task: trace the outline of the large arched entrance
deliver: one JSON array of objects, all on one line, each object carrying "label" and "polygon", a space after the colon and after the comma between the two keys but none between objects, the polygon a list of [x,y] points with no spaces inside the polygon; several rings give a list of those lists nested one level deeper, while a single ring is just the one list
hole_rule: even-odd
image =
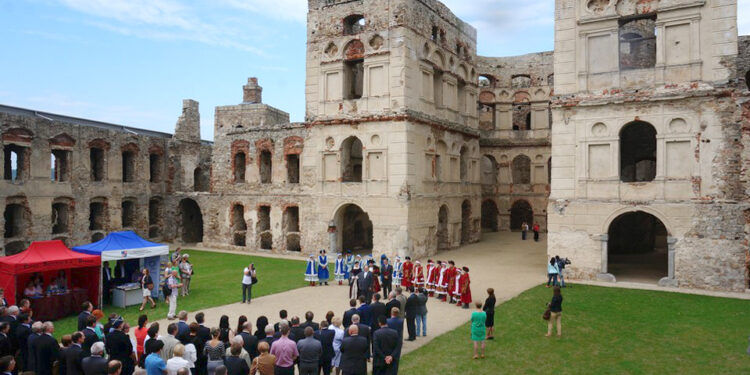
[{"label": "large arched entrance", "polygon": [[437,238],[438,250],[446,249],[450,248],[450,244],[448,224],[449,217],[448,213],[448,209],[446,205],[442,205],[439,210],[438,217],[437,234]]},{"label": "large arched entrance", "polygon": [[665,226],[657,217],[642,211],[636,211],[623,214],[616,218],[609,226],[607,248],[608,246],[608,272],[614,275],[618,281],[658,281],[662,278],[668,276],[668,248],[667,239],[669,235]]},{"label": "large arched entrance", "polygon": [[510,231],[520,231],[523,223],[527,223],[530,229],[533,226],[534,220],[533,214],[533,210],[531,206],[527,201],[523,200],[519,200],[514,202],[511,208],[511,218]]},{"label": "large arched entrance", "polygon": [[482,230],[486,232],[498,232],[498,208],[494,201],[490,199],[488,199],[482,202],[482,217],[481,215]]},{"label": "large arched entrance", "polygon": [[197,243],[203,241],[203,221],[201,211],[199,205],[192,199],[186,198],[180,201],[179,207],[181,218],[182,228],[182,232],[181,234],[183,243]]},{"label": "large arched entrance", "polygon": [[461,221],[461,245],[469,243],[470,239],[471,231],[471,204],[468,200],[464,200],[462,204],[461,209],[462,220]]},{"label": "large arched entrance", "polygon": [[336,227],[338,228],[337,240],[340,250],[347,251],[369,253],[373,248],[373,225],[368,214],[355,204],[348,204],[339,208],[335,216]]}]

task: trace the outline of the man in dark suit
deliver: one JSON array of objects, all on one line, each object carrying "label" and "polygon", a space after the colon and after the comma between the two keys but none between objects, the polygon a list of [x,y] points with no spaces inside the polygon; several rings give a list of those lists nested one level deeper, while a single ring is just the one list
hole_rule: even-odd
[{"label": "man in dark suit", "polygon": [[309,311],[308,310],[305,314],[305,322],[301,324],[300,325],[300,326],[303,330],[303,332],[305,328],[309,327],[313,328],[313,332],[319,330],[319,324],[313,321],[314,317],[314,316],[313,312]]},{"label": "man in dark suit", "polygon": [[[366,357],[368,360],[371,356],[371,330],[369,325],[361,324],[359,315],[354,315],[352,318],[352,326],[358,326],[358,335],[366,339],[368,346],[366,353]],[[345,331],[345,337],[347,337],[350,331]]]},{"label": "man in dark suit", "polygon": [[104,348],[104,344],[101,342],[96,342],[91,348],[91,356],[87,357],[82,360],[82,368],[85,375],[107,375],[107,359],[103,358]]},{"label": "man in dark suit", "polygon": [[274,332],[277,333],[280,331],[280,327],[279,326],[281,321],[283,320],[287,320],[288,316],[288,314],[287,310],[283,309],[279,311],[280,322],[276,322],[273,327],[274,328]]},{"label": "man in dark suit", "polygon": [[294,316],[291,320],[291,324],[289,338],[293,340],[296,344],[300,340],[305,338],[304,329],[300,325],[300,321],[299,317]]},{"label": "man in dark suit", "polygon": [[90,315],[86,320],[86,324],[85,329],[81,332],[84,336],[84,342],[82,346],[83,357],[87,357],[91,355],[91,349],[94,343],[101,341],[95,331],[96,319],[94,316]]},{"label": "man in dark suit", "polygon": [[398,362],[400,358],[402,342],[397,331],[388,327],[385,317],[382,316],[378,318],[379,329],[373,333],[373,343],[372,347],[373,355],[373,375],[396,375],[398,371]]},{"label": "man in dark suit", "polygon": [[31,333],[31,321],[30,317],[26,314],[21,314],[18,319],[20,323],[16,331],[16,338],[18,345],[19,360],[17,364],[17,367],[25,371],[26,371],[26,366],[28,355],[28,338]]},{"label": "man in dark suit", "polygon": [[43,333],[43,322],[34,322],[31,326],[31,333],[28,337],[27,342],[27,349],[26,362],[24,370],[27,371],[35,371],[36,367],[35,363],[36,359],[35,347],[34,346],[34,341],[40,337]]},{"label": "man in dark suit", "polygon": [[373,279],[373,275],[372,271],[368,268],[367,268],[362,271],[357,282],[358,292],[359,296],[363,296],[368,303],[372,298]]},{"label": "man in dark suit", "polygon": [[389,260],[386,258],[382,261],[384,262],[383,266],[381,270],[381,280],[383,292],[383,296],[388,296],[392,290],[392,286],[393,266],[389,264]]},{"label": "man in dark suit", "polygon": [[406,302],[405,312],[407,329],[408,333],[408,337],[407,341],[414,341],[416,338],[416,326],[415,326],[418,304],[419,306],[419,301],[418,297],[416,293],[411,293]]},{"label": "man in dark suit", "polygon": [[397,331],[401,340],[403,340],[403,333],[404,319],[399,317],[400,313],[399,309],[397,307],[391,311],[391,318],[387,319],[387,323],[388,327],[393,329]]},{"label": "man in dark suit", "polygon": [[242,332],[238,333],[243,340],[243,347],[248,354],[252,360],[259,355],[257,347],[258,343],[257,337],[252,334],[252,325],[249,321],[242,324]]},{"label": "man in dark suit", "polygon": [[369,345],[367,339],[359,335],[359,326],[353,325],[348,328],[347,332],[348,336],[343,339],[340,350],[342,354],[340,365],[340,367],[344,375],[367,375],[367,353],[369,350]]},{"label": "man in dark suit", "polygon": [[211,340],[210,329],[204,325],[205,317],[204,313],[200,312],[195,315],[195,320],[200,326],[198,330],[197,336],[202,340],[204,344]]},{"label": "man in dark suit", "polygon": [[134,363],[132,359],[133,348],[129,336],[122,331],[124,322],[121,317],[113,322],[113,331],[106,335],[105,347],[110,360],[119,360],[122,364],[122,375],[129,375],[133,373],[134,369]]},{"label": "man in dark suit", "polygon": [[82,346],[84,335],[80,332],[74,332],[71,337],[72,341],[71,345],[65,350],[64,356],[64,360],[66,368],[66,375],[84,375],[82,364],[83,353]]},{"label": "man in dark suit", "polygon": [[358,311],[356,307],[357,300],[355,299],[351,299],[349,305],[350,303],[350,309],[344,312],[342,320],[342,324],[344,328],[348,328],[349,325],[351,325],[351,320],[352,316],[358,313]]},{"label": "man in dark suit", "polygon": [[393,307],[401,309],[400,303],[396,298],[396,292],[392,291],[393,292],[390,292],[388,296],[389,300],[386,304],[386,316],[390,318],[392,311]]},{"label": "man in dark suit", "polygon": [[3,357],[7,355],[14,355],[12,348],[11,342],[9,336],[10,329],[10,325],[3,321],[0,325],[0,357]]},{"label": "man in dark suit", "polygon": [[33,350],[33,354],[35,357],[35,375],[52,375],[53,371],[53,365],[59,358],[60,345],[53,336],[54,330],[54,325],[50,322],[45,322],[43,326],[43,333],[31,343],[31,347]]},{"label": "man in dark suit", "polygon": [[320,329],[314,333],[314,338],[321,342],[322,348],[322,353],[320,359],[320,369],[323,373],[323,375],[330,375],[332,367],[332,363],[331,362],[335,355],[335,352],[333,347],[333,343],[335,335],[335,331],[328,329],[328,322],[324,319],[320,324]]},{"label": "man in dark suit", "polygon": [[8,338],[10,342],[11,347],[11,351],[14,353],[19,349],[17,339],[16,331],[20,323],[18,319],[19,311],[19,307],[15,306],[9,306],[6,311],[7,315],[3,317],[1,321],[9,323],[10,329],[8,333]]},{"label": "man in dark suit", "polygon": [[185,310],[178,312],[177,333],[176,338],[184,345],[188,344],[190,333],[189,325],[187,322],[188,314]]},{"label": "man in dark suit", "polygon": [[378,292],[372,296],[374,297],[370,306],[370,311],[371,319],[370,317],[371,324],[370,324],[373,332],[379,328],[378,323],[378,319],[380,316],[387,317],[387,312],[386,305],[380,302],[381,296]]},{"label": "man in dark suit", "polygon": [[361,323],[365,324],[369,326],[371,323],[371,309],[369,304],[371,300],[366,300],[364,296],[360,296],[358,300],[360,304],[357,310],[357,315],[359,315]]},{"label": "man in dark suit", "polygon": [[78,318],[78,324],[77,329],[78,331],[82,331],[87,327],[86,320],[88,316],[91,316],[91,312],[93,309],[93,305],[88,301],[87,301],[82,304],[82,311],[79,313]]}]

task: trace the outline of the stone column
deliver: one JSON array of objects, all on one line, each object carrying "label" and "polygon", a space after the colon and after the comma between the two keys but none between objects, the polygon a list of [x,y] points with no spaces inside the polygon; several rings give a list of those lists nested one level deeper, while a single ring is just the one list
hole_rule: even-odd
[{"label": "stone column", "polygon": [[668,276],[660,279],[658,285],[665,287],[677,287],[678,285],[677,281],[675,277],[675,251],[674,246],[677,241],[677,239],[673,237],[667,237],[668,251]]},{"label": "stone column", "polygon": [[608,234],[603,234],[599,236],[601,253],[601,263],[600,272],[597,276],[597,280],[601,281],[610,282],[616,282],[616,277],[608,272]]}]

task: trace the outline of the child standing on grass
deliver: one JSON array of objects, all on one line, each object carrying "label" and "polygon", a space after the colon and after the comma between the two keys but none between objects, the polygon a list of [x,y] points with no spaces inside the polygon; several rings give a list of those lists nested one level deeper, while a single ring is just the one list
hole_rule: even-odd
[{"label": "child standing on grass", "polygon": [[474,351],[473,359],[478,359],[478,348],[481,343],[481,358],[485,358],[485,326],[487,315],[482,309],[483,305],[481,302],[476,302],[476,311],[471,314],[471,339],[473,342],[473,353]]}]

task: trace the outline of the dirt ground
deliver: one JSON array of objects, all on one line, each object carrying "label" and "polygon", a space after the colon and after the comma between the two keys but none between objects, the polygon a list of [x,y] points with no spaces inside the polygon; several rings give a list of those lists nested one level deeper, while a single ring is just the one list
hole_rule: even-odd
[{"label": "dirt ground", "polygon": [[[442,252],[431,258],[435,260],[454,260],[457,266],[466,266],[470,268],[471,288],[473,300],[483,302],[486,297],[486,289],[490,287],[494,288],[498,304],[519,294],[525,290],[546,281],[546,243],[544,234],[538,243],[531,240],[522,241],[519,233],[485,233],[481,242]],[[253,299],[251,304],[236,303],[202,310],[206,316],[206,325],[210,327],[218,326],[221,315],[228,315],[233,330],[240,315],[246,315],[253,324],[260,315],[265,315],[272,324],[278,321],[278,312],[282,309],[288,310],[289,317],[298,316],[303,322],[305,312],[309,310],[315,314],[315,321],[323,320],[329,310],[341,317],[348,308],[348,286],[330,285],[302,288],[286,292]],[[412,342],[404,342],[403,355],[425,344],[434,338],[463,324],[469,320],[472,309],[467,310],[430,298],[427,307],[427,335]],[[162,336],[166,334],[166,327],[171,321],[163,319],[159,321]],[[241,295],[240,276],[238,275],[237,294]],[[261,282],[273,282],[262,278],[262,268],[258,274]],[[192,322],[195,311],[189,313],[188,321]],[[300,279],[304,278],[302,269],[300,271]],[[421,262],[426,265],[426,258]]]}]

